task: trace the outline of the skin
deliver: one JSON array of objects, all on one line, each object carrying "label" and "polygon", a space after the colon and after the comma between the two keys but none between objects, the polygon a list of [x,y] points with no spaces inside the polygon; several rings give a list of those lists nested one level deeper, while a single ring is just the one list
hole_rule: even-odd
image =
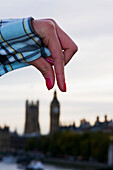
[{"label": "skin", "polygon": [[[56,78],[59,89],[63,92],[65,92],[66,91],[64,67],[70,60],[77,51],[78,49],[77,45],[73,42],[73,41],[58,25],[53,19],[43,19],[39,20],[32,20],[32,26],[35,32],[41,37],[44,44],[50,51],[51,52],[51,56],[47,58],[50,60],[51,60],[54,66],[53,68],[52,64],[42,57],[29,63],[30,64],[34,66],[41,72],[45,79],[45,80],[49,80],[50,89],[54,87],[55,79]],[[47,86],[47,81],[46,84]]]}]

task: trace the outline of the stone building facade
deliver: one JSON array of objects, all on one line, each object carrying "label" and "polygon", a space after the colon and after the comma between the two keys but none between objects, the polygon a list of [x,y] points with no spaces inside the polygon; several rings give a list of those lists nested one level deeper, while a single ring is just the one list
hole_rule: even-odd
[{"label": "stone building facade", "polygon": [[57,98],[57,94],[55,90],[54,94],[53,99],[50,105],[50,134],[55,132],[59,130],[59,125],[60,111],[60,104]]},{"label": "stone building facade", "polygon": [[34,102],[33,104],[33,100],[30,104],[27,99],[26,101],[26,107],[25,122],[25,126],[24,133],[27,134],[35,133],[40,134],[40,130],[39,119],[39,101],[37,101],[36,105]]},{"label": "stone building facade", "polygon": [[0,127],[0,151],[7,151],[9,149],[10,145],[10,136],[9,127],[6,126],[3,128]]}]

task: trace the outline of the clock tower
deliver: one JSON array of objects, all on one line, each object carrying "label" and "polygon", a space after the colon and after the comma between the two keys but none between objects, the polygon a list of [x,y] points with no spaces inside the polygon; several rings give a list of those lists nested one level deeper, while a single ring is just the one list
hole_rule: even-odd
[{"label": "clock tower", "polygon": [[60,106],[59,102],[57,98],[57,94],[55,90],[53,99],[50,105],[50,133],[53,133],[59,130],[59,124],[60,110]]}]

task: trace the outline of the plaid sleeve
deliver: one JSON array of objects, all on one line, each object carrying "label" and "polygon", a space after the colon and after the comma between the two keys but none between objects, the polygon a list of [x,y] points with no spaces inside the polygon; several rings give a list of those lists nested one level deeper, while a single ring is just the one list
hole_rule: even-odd
[{"label": "plaid sleeve", "polygon": [[10,19],[0,20],[0,76],[12,70],[23,67],[28,66],[30,65],[26,62],[29,62],[35,60],[42,56],[42,57],[46,57],[51,55],[49,49],[43,46],[41,39],[33,30],[31,26],[31,22],[32,18],[30,16],[29,18],[19,19]]}]

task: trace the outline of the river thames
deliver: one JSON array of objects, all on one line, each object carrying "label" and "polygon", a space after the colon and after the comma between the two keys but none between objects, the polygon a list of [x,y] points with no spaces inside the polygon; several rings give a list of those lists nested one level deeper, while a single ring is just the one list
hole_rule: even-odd
[{"label": "river thames", "polygon": [[[8,163],[0,162],[0,170],[22,170],[22,169],[18,168],[18,165],[14,163]],[[76,169],[72,169],[66,168],[58,167],[51,165],[44,165],[44,170],[74,170]],[[23,170],[26,170],[24,168]],[[77,168],[76,170],[78,170]]]}]

